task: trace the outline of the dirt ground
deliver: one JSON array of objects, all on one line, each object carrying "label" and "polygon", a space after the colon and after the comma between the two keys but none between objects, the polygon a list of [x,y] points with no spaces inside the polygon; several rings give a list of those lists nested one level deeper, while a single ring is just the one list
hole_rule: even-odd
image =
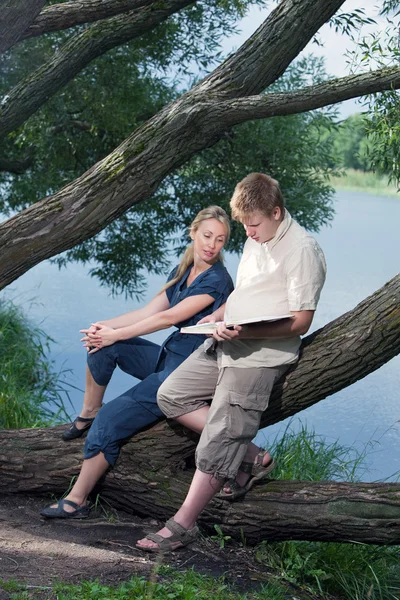
[{"label": "dirt ground", "polygon": [[[191,546],[164,556],[145,553],[135,548],[135,542],[148,532],[157,530],[161,524],[151,519],[142,519],[126,513],[99,509],[92,511],[90,518],[82,520],[43,519],[39,514],[41,508],[49,503],[49,498],[31,497],[23,495],[0,497],[0,600],[6,600],[11,596],[1,587],[1,581],[14,580],[32,589],[43,586],[50,587],[56,582],[78,583],[84,580],[97,580],[106,585],[118,585],[136,575],[153,578],[157,567],[161,563],[179,570],[194,568],[197,572],[217,577],[223,575],[241,591],[257,588],[271,576],[272,571],[256,562],[251,548],[244,548],[230,541],[222,550],[217,541],[202,536]],[[315,596],[288,584],[287,599],[317,599]],[[43,598],[48,597],[43,591]]]},{"label": "dirt ground", "polygon": [[[39,512],[42,507],[49,503],[49,499],[23,496],[10,496],[0,499],[0,579],[6,581],[12,579],[30,586],[50,586],[56,581],[78,583],[82,580],[98,579],[101,583],[113,585],[125,581],[135,574],[149,576],[160,561],[180,570],[193,567],[199,572],[216,576],[227,574],[230,580],[248,588],[250,584],[268,578],[268,570],[254,564],[252,550],[239,547],[220,549],[217,542],[203,538],[189,547],[163,557],[145,553],[135,548],[135,542],[147,532],[156,530],[161,524],[151,519],[145,520],[120,512],[106,516],[99,511],[86,520],[47,520],[40,517]],[[0,586],[0,600],[4,597]]]}]

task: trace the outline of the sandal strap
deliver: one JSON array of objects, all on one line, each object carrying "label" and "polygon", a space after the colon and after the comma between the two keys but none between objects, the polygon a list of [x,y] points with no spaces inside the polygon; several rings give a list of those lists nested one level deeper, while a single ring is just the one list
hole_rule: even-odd
[{"label": "sandal strap", "polygon": [[185,528],[177,522],[172,518],[165,523],[165,527],[171,531],[174,534],[181,537],[186,536],[189,532],[193,531]]},{"label": "sandal strap", "polygon": [[166,538],[157,533],[149,533],[145,538],[158,544],[160,550],[171,550],[173,545],[178,541],[183,547],[195,539],[198,533],[198,527],[194,526],[191,530],[187,530],[173,519],[169,519],[164,526],[171,531],[172,535]]},{"label": "sandal strap", "polygon": [[66,499],[61,499],[58,503],[58,505],[61,509],[66,504],[77,510],[81,508],[81,506],[74,502],[70,500]]},{"label": "sandal strap", "polygon": [[93,422],[95,417],[91,418],[86,418],[79,416],[75,418],[74,422],[79,422],[86,423]]},{"label": "sandal strap", "polygon": [[226,496],[229,496],[234,494],[242,490],[245,486],[241,486],[241,485],[237,483],[236,479],[229,479],[228,482],[229,487],[231,491],[229,492],[231,493],[224,492],[225,497]]},{"label": "sandal strap", "polygon": [[166,541],[164,540],[170,540],[170,538],[165,538],[160,535],[156,533],[150,533],[146,535],[146,539],[152,541],[153,541],[159,545],[161,549],[161,547],[162,543]]}]

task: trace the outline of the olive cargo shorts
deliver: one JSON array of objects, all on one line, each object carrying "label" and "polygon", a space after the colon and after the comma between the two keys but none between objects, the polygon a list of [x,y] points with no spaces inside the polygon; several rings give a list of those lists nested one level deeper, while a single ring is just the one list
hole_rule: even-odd
[{"label": "olive cargo shorts", "polygon": [[166,416],[174,419],[209,405],[212,400],[206,423],[196,450],[196,465],[200,471],[211,474],[218,479],[228,479],[235,478],[246,453],[247,447],[258,431],[262,414],[266,410],[274,383],[287,371],[288,365],[271,368],[258,368],[218,367],[221,349],[206,354],[201,346],[179,366],[163,383],[159,389],[157,399],[159,407]]}]

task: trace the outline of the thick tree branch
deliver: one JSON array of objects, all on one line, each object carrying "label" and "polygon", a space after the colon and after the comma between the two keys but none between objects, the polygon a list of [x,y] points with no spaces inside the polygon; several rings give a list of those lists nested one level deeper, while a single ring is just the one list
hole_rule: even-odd
[{"label": "thick tree branch", "polygon": [[16,160],[9,159],[0,156],[0,171],[8,172],[14,174],[21,174],[25,172],[33,163],[32,157],[27,157],[23,159],[14,159]]},{"label": "thick tree branch", "polygon": [[[275,11],[267,19],[262,28],[252,38],[253,55],[249,58],[249,43],[245,44],[237,53],[194,89],[166,107],[135,132],[112,153],[80,177],[53,196],[36,204],[0,226],[0,244],[4,259],[0,266],[0,289],[34,265],[93,236],[133,205],[148,198],[168,174],[201,150],[216,143],[227,127],[227,116],[218,106],[218,101],[227,96],[262,92],[268,79],[267,72],[261,77],[265,60],[274,74],[292,59],[293,43],[283,61],[281,53],[276,56],[277,69],[271,57],[277,49],[277,41],[287,27],[297,39],[297,48],[301,49],[320,27],[322,13],[324,21],[333,15],[340,4],[339,0],[282,0],[279,20]],[[236,80],[231,92],[227,87],[228,78]],[[232,71],[235,64],[240,72],[237,78]],[[301,28],[297,23],[298,18],[308,26]],[[271,35],[267,34],[271,18]],[[218,82],[221,86],[221,95],[218,94]],[[215,101],[216,110],[212,110]]]},{"label": "thick tree branch", "polygon": [[[256,488],[247,495],[244,501],[232,504],[216,499],[205,509],[199,521],[210,528],[219,522],[228,534],[239,538],[243,533],[249,542],[254,543],[264,539],[308,539],[330,541],[357,541],[365,543],[396,544],[400,543],[400,484],[276,481]],[[334,393],[371,372],[400,351],[400,274],[351,311],[305,339],[299,361],[288,375],[274,389],[270,404],[264,415],[263,425],[279,421]],[[187,436],[177,424],[170,426],[163,423],[135,436],[123,447],[117,466],[102,484],[101,494],[114,506],[160,519],[168,518],[178,509],[187,491],[193,471],[190,465],[199,436]],[[62,428],[0,431],[0,493],[44,493],[61,495],[80,469],[82,457],[82,441],[77,440],[66,445],[60,437]]]},{"label": "thick tree branch", "polygon": [[15,44],[21,37],[25,31],[34,20],[40,12],[46,1],[47,0],[1,0],[0,5],[0,54],[4,52]]},{"label": "thick tree branch", "polygon": [[254,119],[270,118],[276,116],[284,116],[312,110],[361,96],[400,88],[400,67],[392,67],[357,75],[352,75],[332,80],[316,85],[307,87],[295,92],[275,93],[225,101],[222,104],[226,109],[231,125]]},{"label": "thick tree branch", "polygon": [[39,36],[46,33],[63,30],[81,24],[89,23],[104,19],[129,11],[153,4],[155,4],[154,0],[85,0],[84,2],[80,1],[72,1],[45,7],[30,26],[19,39],[25,39]]},{"label": "thick tree branch", "polygon": [[[277,480],[255,487],[242,502],[230,503],[215,498],[200,515],[199,523],[212,531],[215,524],[220,524],[225,534],[252,544],[265,540],[307,539],[317,541],[354,542],[377,544],[400,544],[400,483],[361,483],[293,481]],[[159,425],[133,438],[123,449],[116,468],[108,474],[101,486],[101,495],[111,506],[144,516],[165,520],[175,513],[185,498],[193,472],[187,468],[181,454],[186,445],[184,438],[176,436],[167,426]],[[63,494],[79,471],[82,459],[82,440],[66,445],[61,439],[61,428],[0,430],[0,494],[48,494],[49,499]]]},{"label": "thick tree branch", "polygon": [[264,90],[281,76],[289,65],[305,47],[322,25],[331,18],[344,2],[344,0],[327,0],[323,2],[319,0],[283,0],[258,29],[241,47],[241,48],[194,88],[207,93],[212,93],[226,99],[246,96],[258,93]]},{"label": "thick tree branch", "polygon": [[162,8],[146,7],[108,19],[104,20],[89,27],[82,33],[73,37],[57,52],[51,60],[13,88],[3,99],[0,105],[0,138],[17,128],[34,113],[52,96],[65,85],[93,60],[113,48],[131,40],[153,29],[172,14],[190,4],[194,0],[167,0],[162,3]]},{"label": "thick tree branch", "polygon": [[310,406],[352,384],[374,371],[400,353],[400,274],[359,304],[351,311],[343,315],[303,340],[301,359],[294,369],[285,376],[283,380],[275,386],[267,411],[263,414],[262,427],[282,420]]}]

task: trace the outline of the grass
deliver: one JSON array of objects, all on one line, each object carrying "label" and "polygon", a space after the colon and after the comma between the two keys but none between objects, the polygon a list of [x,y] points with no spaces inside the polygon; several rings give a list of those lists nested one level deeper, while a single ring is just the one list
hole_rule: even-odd
[{"label": "grass", "polygon": [[6,429],[43,426],[69,420],[65,407],[64,399],[68,399],[67,392],[59,385],[59,377],[52,369],[52,363],[47,360],[51,338],[39,328],[32,325],[21,310],[10,301],[0,300],[0,359],[1,363],[0,384],[0,428]]},{"label": "grass", "polygon": [[[306,586],[312,591],[331,594],[347,600],[400,600],[400,546],[378,546],[355,543],[351,544],[301,541],[290,541],[279,543],[271,543],[264,541],[256,549],[256,557],[261,563],[278,570],[282,578],[301,586]],[[272,454],[277,458],[278,467],[273,476],[282,479],[298,479],[314,481],[331,480],[359,481],[367,469],[366,465],[370,444],[360,451],[341,445],[336,441],[331,443],[300,424],[300,430],[294,432],[291,421],[280,437],[276,437],[270,446]]]},{"label": "grass", "polygon": [[307,480],[311,481],[336,480],[352,482],[359,481],[367,470],[367,455],[373,444],[369,444],[360,450],[342,445],[337,441],[329,442],[322,436],[309,429],[299,421],[300,426],[298,430],[293,429],[293,423],[291,419],[282,434],[278,434],[272,442],[266,444],[277,463],[277,467],[274,471],[274,478],[290,480]]},{"label": "grass", "polygon": [[131,578],[131,580],[115,587],[101,585],[97,582],[83,582],[78,585],[55,584],[52,588],[28,589],[15,582],[0,582],[0,590],[1,586],[10,593],[13,600],[31,599],[50,600],[209,600],[284,600],[288,597],[284,588],[277,582],[268,583],[258,587],[255,591],[239,592],[222,577],[216,579],[210,576],[200,574],[191,569],[181,573],[168,567],[161,566],[154,571],[150,580],[137,576]]},{"label": "grass", "polygon": [[350,169],[345,169],[343,176],[331,176],[330,181],[331,185],[336,189],[340,190],[364,192],[377,195],[398,196],[399,194],[397,186],[392,183],[389,183],[388,176],[381,176],[373,172],[365,172],[360,170]]}]

